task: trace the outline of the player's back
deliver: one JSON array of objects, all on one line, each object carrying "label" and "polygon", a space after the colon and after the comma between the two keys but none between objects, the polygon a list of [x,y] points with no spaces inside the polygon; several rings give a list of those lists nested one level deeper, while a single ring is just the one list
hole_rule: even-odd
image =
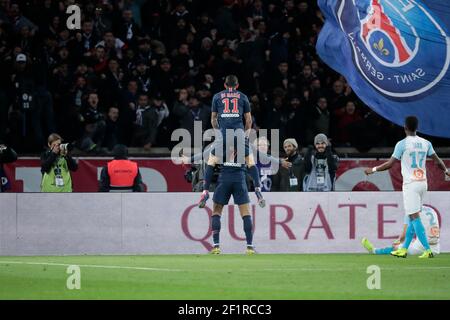
[{"label": "player's back", "polygon": [[246,180],[246,166],[247,165],[234,162],[224,162],[221,166],[220,172],[218,180],[220,182],[245,182]]},{"label": "player's back", "polygon": [[438,245],[439,243],[440,231],[439,224],[439,220],[437,214],[434,209],[431,208],[427,206],[423,206],[421,211],[420,214],[420,218],[425,228],[429,244],[432,245]]},{"label": "player's back", "polygon": [[431,156],[434,152],[432,145],[429,141],[416,135],[414,136],[408,136],[396,144],[393,156],[401,161],[401,171],[403,178],[403,185],[414,181],[426,181],[426,162],[427,156]]},{"label": "player's back", "polygon": [[250,104],[247,96],[241,92],[237,90],[231,89],[226,89],[214,95],[212,102],[212,112],[218,112],[218,120],[219,128],[223,131],[227,129],[244,129],[244,114],[250,111]]}]

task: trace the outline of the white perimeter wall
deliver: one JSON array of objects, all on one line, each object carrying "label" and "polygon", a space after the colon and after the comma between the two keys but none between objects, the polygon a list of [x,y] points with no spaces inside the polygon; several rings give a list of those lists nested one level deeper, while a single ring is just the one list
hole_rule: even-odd
[{"label": "white perimeter wall", "polygon": [[[198,193],[84,193],[60,194],[26,193],[9,194],[0,193],[0,255],[154,254],[203,254],[209,250],[212,239],[209,224],[210,208],[197,209]],[[364,252],[360,244],[360,239],[365,236],[372,240],[377,247],[388,245],[400,234],[403,218],[402,192],[334,192],[330,193],[265,193],[267,204],[266,208],[253,207],[255,228],[254,243],[259,253],[303,253]],[[228,206],[223,210],[221,238],[223,253],[242,253],[245,247],[242,221],[236,206]],[[434,207],[441,216],[441,251],[450,253],[450,192],[428,192],[424,203]],[[251,202],[256,203],[256,197],[251,193]]]}]

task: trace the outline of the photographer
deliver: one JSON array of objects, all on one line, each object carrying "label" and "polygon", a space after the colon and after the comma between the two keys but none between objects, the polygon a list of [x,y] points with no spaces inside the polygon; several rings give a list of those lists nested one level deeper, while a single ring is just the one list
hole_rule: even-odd
[{"label": "photographer", "polygon": [[72,192],[72,181],[70,171],[76,171],[78,168],[78,163],[69,155],[69,151],[73,148],[71,144],[62,144],[62,138],[58,134],[54,133],[48,137],[48,145],[50,149],[44,152],[41,156],[41,169],[42,175],[41,188],[41,192]]},{"label": "photographer", "polygon": [[314,148],[309,148],[305,157],[305,171],[307,175],[303,183],[303,191],[313,191],[320,192],[333,191],[334,189],[335,175],[338,167],[339,157],[331,151],[331,147],[327,137],[325,134],[317,134],[314,139]]},{"label": "photographer", "polygon": [[[192,192],[203,192],[204,176],[207,164],[207,160],[210,154],[210,150],[209,146],[204,148],[203,152],[192,155],[190,157],[180,154],[180,160],[183,166],[191,166],[186,171],[184,175],[185,180],[192,185]],[[221,168],[218,164],[214,169],[209,189],[210,192],[214,192],[216,187]]]},{"label": "photographer", "polygon": [[9,188],[9,182],[4,171],[3,166],[4,163],[9,163],[13,162],[17,160],[17,155],[15,151],[11,148],[7,146],[0,141],[0,192],[5,192],[7,188],[8,190]]}]

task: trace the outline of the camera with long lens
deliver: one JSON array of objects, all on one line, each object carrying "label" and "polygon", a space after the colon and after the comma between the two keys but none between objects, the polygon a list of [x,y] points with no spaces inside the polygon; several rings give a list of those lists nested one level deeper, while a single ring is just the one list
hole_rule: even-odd
[{"label": "camera with long lens", "polygon": [[189,183],[193,183],[192,182],[194,178],[194,174],[196,173],[197,169],[198,168],[192,167],[190,169],[185,172],[184,176],[185,180]]},{"label": "camera with long lens", "polygon": [[66,153],[72,151],[74,147],[73,144],[69,143],[65,143],[60,145],[60,152],[63,154],[68,154]]}]

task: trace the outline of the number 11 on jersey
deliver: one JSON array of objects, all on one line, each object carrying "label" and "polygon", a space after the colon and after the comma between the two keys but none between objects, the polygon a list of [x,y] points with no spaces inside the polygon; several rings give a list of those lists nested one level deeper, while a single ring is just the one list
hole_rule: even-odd
[{"label": "number 11 on jersey", "polygon": [[[228,98],[226,98],[222,100],[222,102],[224,105],[224,113],[230,113],[230,99]],[[233,103],[233,108],[231,112],[234,113],[239,113],[238,106],[238,99],[236,98],[232,99],[231,100],[232,105]]]}]

